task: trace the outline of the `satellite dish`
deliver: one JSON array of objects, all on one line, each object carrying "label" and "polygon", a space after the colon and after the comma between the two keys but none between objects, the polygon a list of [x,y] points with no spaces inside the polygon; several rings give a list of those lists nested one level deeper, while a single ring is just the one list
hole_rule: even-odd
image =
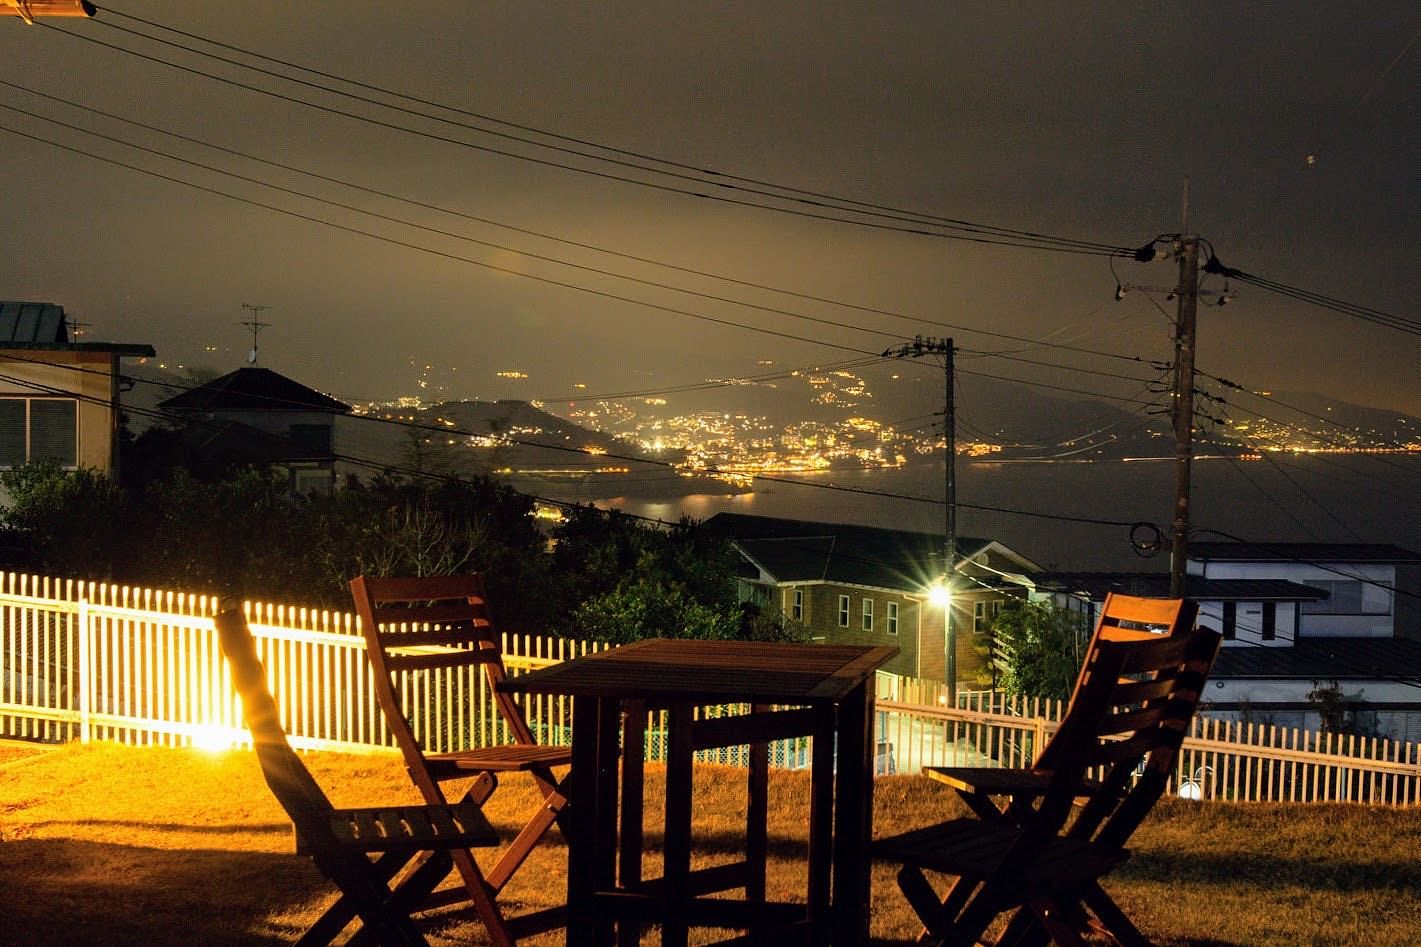
[{"label": "satellite dish", "polygon": [[248,364],[256,364],[257,358],[257,351],[254,347],[247,355],[247,360]]}]

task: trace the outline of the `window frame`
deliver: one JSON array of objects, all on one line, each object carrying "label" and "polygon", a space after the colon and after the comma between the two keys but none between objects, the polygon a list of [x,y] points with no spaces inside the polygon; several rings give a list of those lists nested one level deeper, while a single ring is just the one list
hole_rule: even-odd
[{"label": "window frame", "polygon": [[838,626],[845,628],[849,627],[850,602],[850,596],[846,594],[840,594],[838,597]]},{"label": "window frame", "polygon": [[874,629],[874,599],[866,596],[862,599],[861,612],[861,630],[867,632],[872,632]]},{"label": "window frame", "polygon": [[804,615],[804,608],[805,600],[803,588],[795,588],[792,590],[791,607],[791,618],[796,621],[803,621]]},{"label": "window frame", "polygon": [[[59,462],[58,466],[64,470],[77,470],[80,465],[80,422],[79,399],[64,397],[31,397],[24,394],[0,394],[0,401],[15,402],[23,404],[23,418],[20,423],[23,431],[23,458],[19,464],[0,463],[0,469],[13,469],[35,461],[34,452],[34,414],[33,407],[36,402],[48,404],[64,404],[71,405],[73,409],[72,448],[73,463]],[[53,460],[53,458],[40,458],[40,460]]]},{"label": "window frame", "polygon": [[888,601],[886,605],[885,619],[886,625],[886,633],[890,635],[895,635],[899,634],[899,603],[894,601]]}]

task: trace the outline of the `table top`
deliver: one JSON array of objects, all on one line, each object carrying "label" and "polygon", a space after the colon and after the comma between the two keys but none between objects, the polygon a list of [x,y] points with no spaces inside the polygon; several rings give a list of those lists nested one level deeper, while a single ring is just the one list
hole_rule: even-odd
[{"label": "table top", "polygon": [[838,702],[862,684],[881,666],[899,652],[895,646],[853,646],[688,639],[645,639],[620,647],[588,655],[506,679],[499,688],[511,692],[634,699],[689,701],[695,703],[740,702],[767,702],[787,704]]}]

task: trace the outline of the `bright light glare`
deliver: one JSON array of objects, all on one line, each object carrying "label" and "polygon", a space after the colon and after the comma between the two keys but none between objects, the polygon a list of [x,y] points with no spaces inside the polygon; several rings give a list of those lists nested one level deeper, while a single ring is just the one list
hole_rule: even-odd
[{"label": "bright light glare", "polygon": [[239,746],[244,735],[243,731],[215,725],[197,727],[192,734],[192,745],[196,748],[205,752],[214,753],[224,752]]},{"label": "bright light glare", "polygon": [[937,607],[946,608],[952,599],[948,587],[943,583],[939,582],[934,584],[929,590],[929,599],[930,603]]}]

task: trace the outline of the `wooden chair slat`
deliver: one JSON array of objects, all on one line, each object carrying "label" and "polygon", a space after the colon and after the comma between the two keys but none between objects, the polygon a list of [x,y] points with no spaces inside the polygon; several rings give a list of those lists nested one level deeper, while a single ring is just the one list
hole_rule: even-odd
[{"label": "wooden chair slat", "polygon": [[385,659],[385,665],[390,672],[418,671],[467,666],[472,664],[493,663],[498,661],[498,653],[471,649],[450,649],[415,653],[389,653]]},{"label": "wooden chair slat", "polygon": [[454,599],[485,601],[481,578],[476,574],[460,575],[424,577],[364,577],[364,586],[369,592],[373,600],[379,602],[423,602]]},{"label": "wooden chair slat", "polygon": [[443,628],[417,628],[406,630],[393,631],[382,628],[378,635],[380,641],[385,649],[396,648],[446,645],[455,646],[471,646],[491,650],[497,650],[497,642],[492,639],[488,630],[468,627],[458,628],[441,627]]},{"label": "wooden chair slat", "polygon": [[485,628],[491,624],[482,613],[482,609],[471,605],[465,600],[415,604],[406,606],[378,605],[373,611],[376,622],[385,630],[392,626],[471,622]]}]

